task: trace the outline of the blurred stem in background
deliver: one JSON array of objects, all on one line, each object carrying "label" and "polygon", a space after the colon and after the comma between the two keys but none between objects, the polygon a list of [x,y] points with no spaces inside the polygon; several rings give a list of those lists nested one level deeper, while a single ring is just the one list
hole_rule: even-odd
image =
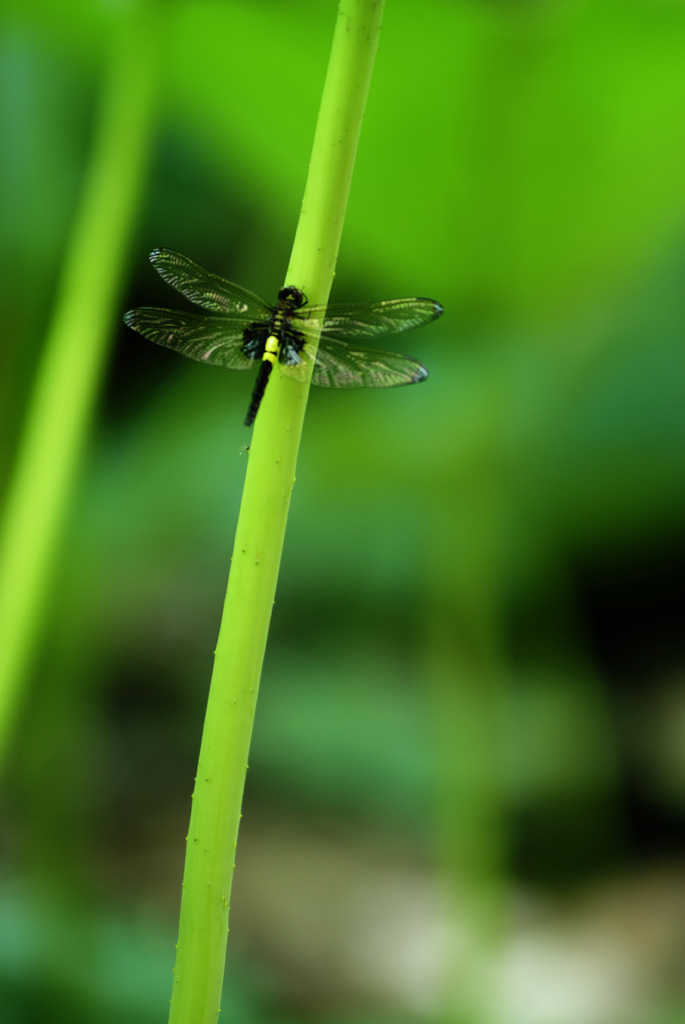
[{"label": "blurred stem in background", "polygon": [[17,453],[0,532],[0,758],[5,758],[32,658],[39,645],[58,544],[86,444],[92,411],[97,397],[112,328],[120,319],[114,315],[124,259],[144,180],[150,141],[159,26],[152,9],[143,4],[118,11],[110,36],[109,52],[92,153],[84,178],[83,191],[65,258],[55,305],[27,412],[20,449]]},{"label": "blurred stem in background", "polygon": [[[170,1024],[215,1024],[219,1012],[228,928],[229,901],[246,769],[260,676],[272,611],[309,384],[296,384],[277,372],[270,380],[254,429],[204,727],[188,836]],[[360,131],[380,32],[383,4],[374,0],[341,0],[318,118],[303,203],[285,283],[300,286],[313,304],[326,304],[331,289]]]},{"label": "blurred stem in background", "polygon": [[500,427],[508,389],[503,374],[497,374],[481,397],[478,417],[473,424],[470,453],[461,460],[457,485],[452,477],[443,483],[447,488],[458,487],[461,498],[459,519],[452,518],[448,501],[433,510],[432,557],[428,557],[429,669],[432,689],[437,768],[436,815],[437,844],[450,938],[447,943],[444,985],[444,1020],[453,1024],[490,1024],[499,1015],[499,991],[493,971],[498,963],[507,926],[507,892],[509,885],[504,819],[504,684],[507,662],[503,646],[503,595],[507,561],[506,550],[510,508],[510,468],[501,454]]}]

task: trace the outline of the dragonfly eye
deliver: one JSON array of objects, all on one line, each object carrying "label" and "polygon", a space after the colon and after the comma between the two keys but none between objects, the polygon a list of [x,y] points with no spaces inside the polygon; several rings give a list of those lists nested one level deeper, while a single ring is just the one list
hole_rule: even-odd
[{"label": "dragonfly eye", "polygon": [[286,304],[293,310],[298,309],[307,303],[306,297],[301,290],[293,286],[287,286],[280,290],[278,294],[278,301]]}]

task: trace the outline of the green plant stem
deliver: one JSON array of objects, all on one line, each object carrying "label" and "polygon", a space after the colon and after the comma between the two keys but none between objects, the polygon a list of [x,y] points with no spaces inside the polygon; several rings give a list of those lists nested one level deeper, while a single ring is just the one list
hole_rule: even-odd
[{"label": "green plant stem", "polygon": [[5,754],[31,657],[38,642],[57,546],[85,444],[87,432],[104,365],[124,257],[143,182],[151,121],[154,74],[155,31],[150,12],[135,10],[121,18],[111,35],[110,53],[93,150],[66,257],[54,311],[27,412],[23,436],[8,494],[0,539],[0,762]]},{"label": "green plant stem", "polygon": [[[309,384],[298,384],[274,372],[259,412],[253,435],[203,733],[188,836],[170,1024],[214,1024],[219,1013],[228,929],[228,910],[243,791],[258,688],[274,598]],[[383,3],[372,0],[341,0],[301,213],[285,284],[300,286],[313,304],[326,303],[332,283],[362,119],[380,30]]]}]

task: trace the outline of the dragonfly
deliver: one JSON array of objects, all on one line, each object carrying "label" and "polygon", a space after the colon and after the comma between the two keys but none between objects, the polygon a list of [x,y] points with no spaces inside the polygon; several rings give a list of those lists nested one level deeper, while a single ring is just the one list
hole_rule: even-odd
[{"label": "dragonfly", "polygon": [[302,290],[291,285],[280,289],[276,303],[271,305],[252,292],[209,271],[182,254],[168,248],[156,248],[148,258],[163,280],[207,313],[200,313],[149,307],[133,308],[124,315],[124,323],[147,339],[197,361],[236,370],[259,368],[244,425],[253,425],[274,366],[277,362],[282,373],[298,381],[305,381],[311,365],[311,383],[317,386],[342,389],[363,388],[389,388],[423,382],[429,373],[420,361],[405,355],[360,347],[357,343],[423,326],[443,315],[443,305],[429,298],[403,298],[360,304],[309,306]]}]

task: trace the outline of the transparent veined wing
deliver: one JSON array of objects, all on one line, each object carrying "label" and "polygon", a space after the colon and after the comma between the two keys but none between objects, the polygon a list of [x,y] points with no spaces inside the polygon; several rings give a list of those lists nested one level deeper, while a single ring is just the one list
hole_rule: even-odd
[{"label": "transparent veined wing", "polygon": [[344,342],[352,340],[370,339],[404,332],[427,324],[441,316],[443,312],[442,304],[427,298],[416,297],[381,301],[360,305],[334,305],[326,307],[315,307],[299,311],[296,317],[297,325],[307,335],[313,334],[320,329],[322,342],[331,339]]},{"label": "transparent veined wing", "polygon": [[127,325],[152,342],[176,351],[194,360],[231,369],[252,369],[259,360],[248,358],[242,351],[244,327],[242,321],[224,316],[206,316],[202,314],[148,307],[141,307],[125,313],[124,320]]},{"label": "transparent veined wing", "polygon": [[354,348],[345,343],[326,337],[313,358],[313,348],[307,344],[302,353],[303,360],[302,364],[286,365],[280,364],[282,372],[298,380],[304,379],[307,361],[314,359],[314,367],[312,373],[312,384],[321,387],[341,389],[370,388],[391,388],[421,382],[429,377],[428,370],[417,359],[401,354],[377,350]]},{"label": "transparent veined wing", "polygon": [[182,254],[166,248],[157,248],[150,253],[150,261],[163,279],[192,302],[211,311],[232,315],[242,319],[245,325],[252,321],[263,320],[270,316],[271,308],[259,296],[212,273]]}]

